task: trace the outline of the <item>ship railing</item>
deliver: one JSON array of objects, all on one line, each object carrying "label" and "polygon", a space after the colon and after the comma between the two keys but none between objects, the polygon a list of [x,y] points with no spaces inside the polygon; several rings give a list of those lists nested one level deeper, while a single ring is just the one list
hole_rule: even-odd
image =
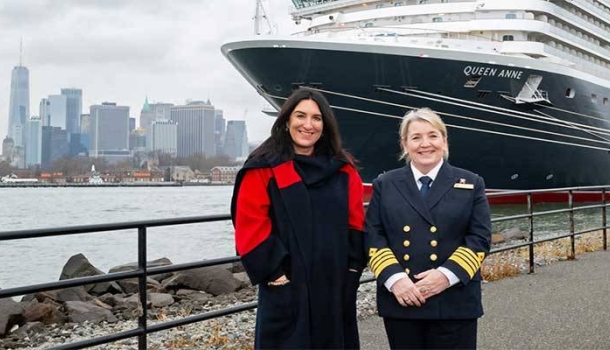
[{"label": "ship railing", "polygon": [[[521,191],[507,191],[488,194],[489,199],[507,196],[523,196],[527,203],[527,213],[493,218],[492,223],[529,219],[529,239],[522,243],[505,246],[493,249],[490,254],[528,247],[529,273],[533,273],[535,268],[535,246],[541,243],[570,237],[571,247],[568,258],[573,260],[576,256],[575,238],[586,233],[601,231],[603,242],[602,250],[607,250],[607,193],[610,185]],[[235,256],[157,267],[147,267],[147,240],[148,228],[214,222],[231,220],[229,215],[211,215],[203,216],[115,223],[0,232],[0,242],[6,241],[94,233],[100,233],[121,230],[138,230],[138,266],[136,270],[62,280],[54,282],[30,285],[5,289],[0,289],[0,299],[14,297],[41,292],[134,278],[138,278],[138,292],[141,305],[147,305],[147,293],[146,282],[148,276],[206,267],[235,263],[239,262],[239,257]],[[49,349],[80,349],[109,343],[130,338],[137,337],[139,350],[145,350],[147,346],[147,335],[153,333],[194,323],[213,319],[257,308],[257,302],[249,302],[217,310],[154,324],[149,323],[147,307],[142,307],[142,313],[138,318],[138,328],[56,346]],[[534,230],[535,219],[544,216],[561,214],[566,213],[569,218],[569,227],[567,232],[550,237],[537,239]],[[551,193],[558,193],[566,196],[567,208],[542,211],[534,211],[535,197]],[[574,216],[577,211],[600,209],[602,223],[599,227],[576,230]],[[574,206],[575,198],[584,194],[598,196],[597,200],[582,206]],[[373,277],[365,277],[359,282],[366,283],[374,281]]]}]

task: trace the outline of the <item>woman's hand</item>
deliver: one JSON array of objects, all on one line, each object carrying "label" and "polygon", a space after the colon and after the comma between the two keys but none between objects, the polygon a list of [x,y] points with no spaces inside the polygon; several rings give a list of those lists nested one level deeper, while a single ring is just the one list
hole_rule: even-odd
[{"label": "woman's hand", "polygon": [[431,269],[413,276],[418,280],[415,286],[423,296],[426,299],[442,292],[450,286],[450,283],[448,279],[443,273],[436,269]]},{"label": "woman's hand", "polygon": [[286,276],[287,275],[282,275],[282,276],[275,280],[276,281],[271,281],[267,283],[270,286],[282,286],[289,283],[290,282]]},{"label": "woman's hand", "polygon": [[415,284],[411,280],[409,277],[404,277],[392,285],[391,291],[401,306],[420,306],[425,303],[425,299],[420,292]]}]

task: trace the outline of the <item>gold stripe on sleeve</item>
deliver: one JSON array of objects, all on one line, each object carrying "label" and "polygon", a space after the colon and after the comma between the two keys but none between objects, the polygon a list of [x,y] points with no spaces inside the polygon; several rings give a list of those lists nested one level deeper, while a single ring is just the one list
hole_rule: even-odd
[{"label": "gold stripe on sleeve", "polygon": [[454,254],[448,259],[455,262],[467,272],[471,279],[472,278],[474,277],[475,272],[472,268],[468,263],[464,261],[462,257],[455,254]]}]

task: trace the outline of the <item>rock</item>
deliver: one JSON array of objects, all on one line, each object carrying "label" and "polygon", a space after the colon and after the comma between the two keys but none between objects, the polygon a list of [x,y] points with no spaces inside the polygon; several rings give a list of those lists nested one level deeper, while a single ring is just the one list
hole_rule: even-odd
[{"label": "rock", "polygon": [[252,285],[249,278],[246,272],[240,272],[238,273],[233,273],[234,278],[239,281],[240,281],[241,285],[241,288],[245,288]]},{"label": "rock", "polygon": [[9,333],[13,327],[17,325],[21,325],[25,323],[24,312],[22,305],[21,305],[10,298],[2,298],[0,301],[0,336],[3,336]]},{"label": "rock", "polygon": [[101,307],[86,302],[78,301],[67,301],[65,305],[66,312],[70,321],[76,323],[82,323],[86,321],[94,323],[99,323],[103,321],[110,322],[117,322],[118,320],[112,313],[112,312]]},{"label": "rock", "polygon": [[[138,279],[128,279],[124,280],[118,281],[117,282],[125,293],[128,294],[138,293],[139,291],[138,287],[139,283]],[[147,279],[147,283],[146,288],[154,291],[158,292],[163,290],[163,286],[156,280],[149,277]]]},{"label": "rock", "polygon": [[35,294],[35,299],[39,301],[39,302],[43,302],[47,299],[59,302],[72,301],[88,301],[93,300],[93,297],[87,293],[84,286],[77,287],[73,287],[64,289],[50,291],[40,292]]},{"label": "rock", "polygon": [[62,324],[66,322],[66,318],[59,310],[60,305],[52,302],[47,302],[41,303],[35,302],[25,309],[25,321],[31,323],[36,322],[40,322],[47,325],[54,324]]},{"label": "rock", "polygon": [[37,333],[41,333],[44,329],[44,324],[40,322],[28,322],[24,325],[20,327],[15,331],[12,333],[22,338],[27,336],[32,333],[36,334]]},{"label": "rock", "polygon": [[239,289],[241,282],[234,278],[232,273],[221,267],[209,267],[183,271],[171,278],[162,282],[165,289],[179,289],[184,288],[193,289],[206,292],[215,296],[234,292]]},{"label": "rock", "polygon": [[494,244],[504,243],[505,241],[504,237],[501,234],[495,233],[491,235],[491,243]]},{"label": "rock", "polygon": [[158,307],[156,308],[168,306],[174,303],[174,300],[172,296],[167,294],[159,293],[150,293],[146,295],[148,296],[147,297],[150,302],[152,307]]},{"label": "rock", "polygon": [[[138,262],[131,262],[126,264],[114,267],[109,270],[109,273],[138,270]],[[170,259],[165,257],[158,259],[147,262],[147,268],[151,268],[156,267],[173,265]],[[166,274],[152,275],[149,277],[159,282],[172,276],[173,276],[173,273],[164,273]]]},{"label": "rock", "polygon": [[[69,258],[69,259],[63,268],[60,276],[60,280],[91,276],[104,275],[102,271],[93,266],[83,254],[78,254]],[[107,282],[84,286],[86,291],[98,295],[111,291],[115,291],[120,292],[120,287],[114,282]]]},{"label": "rock", "polygon": [[519,228],[514,227],[504,230],[500,233],[507,241],[512,240],[527,239],[529,238],[529,234],[520,230]]}]

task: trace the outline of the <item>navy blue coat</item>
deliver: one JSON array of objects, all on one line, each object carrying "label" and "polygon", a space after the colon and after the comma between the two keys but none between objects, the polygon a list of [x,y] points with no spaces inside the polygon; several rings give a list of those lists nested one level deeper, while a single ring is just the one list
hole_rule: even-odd
[{"label": "navy blue coat", "polygon": [[[418,319],[470,319],[482,316],[480,265],[490,249],[491,227],[490,209],[485,193],[484,179],[473,173],[453,166],[445,162],[425,197],[421,196],[409,165],[383,174],[373,181],[373,193],[366,216],[365,241],[370,266],[377,279],[378,286],[377,297],[379,315],[383,317]],[[383,284],[394,273],[406,272],[415,283],[414,274],[442,266],[453,272],[461,280],[457,284],[430,298],[420,307],[402,307]]]}]

